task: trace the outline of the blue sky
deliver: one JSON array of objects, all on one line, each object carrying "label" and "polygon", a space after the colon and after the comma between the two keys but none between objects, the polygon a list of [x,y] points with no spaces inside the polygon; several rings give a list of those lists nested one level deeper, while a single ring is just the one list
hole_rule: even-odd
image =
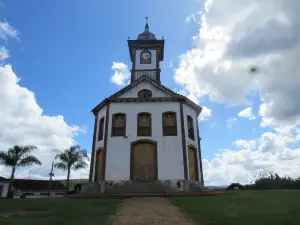
[{"label": "blue sky", "polygon": [[[84,148],[91,151],[94,118],[91,109],[105,98],[122,88],[110,81],[115,72],[112,68],[113,62],[119,62],[131,67],[126,38],[135,39],[144,28],[145,16],[149,17],[150,30],[158,37],[164,37],[166,41],[164,59],[161,76],[163,84],[172,89],[183,92],[210,110],[204,121],[200,121],[200,132],[203,158],[207,160],[204,164],[207,171],[210,167],[214,172],[206,174],[207,180],[219,173],[215,162],[224,160],[226,153],[219,157],[214,156],[221,148],[241,155],[241,150],[249,151],[257,155],[267,145],[282,149],[273,155],[278,157],[285,148],[289,148],[289,154],[295,155],[299,146],[296,141],[300,110],[292,109],[293,116],[284,118],[275,107],[279,96],[284,96],[279,100],[284,102],[285,89],[276,88],[277,92],[268,85],[276,80],[266,80],[254,74],[249,74],[247,69],[254,64],[262,68],[261,74],[268,74],[270,66],[266,60],[267,56],[273,59],[272,49],[267,51],[262,40],[258,38],[251,38],[251,31],[261,30],[267,31],[268,27],[260,27],[254,18],[263,19],[261,8],[253,8],[252,2],[239,3],[235,0],[230,0],[227,5],[218,1],[183,1],[176,0],[168,1],[99,1],[93,0],[85,1],[73,0],[33,1],[4,0],[0,9],[1,21],[8,24],[19,33],[16,37],[0,38],[0,44],[9,50],[9,57],[1,61],[2,66],[11,65],[14,72],[21,80],[18,84],[35,94],[36,102],[43,111],[43,115],[54,117],[62,114],[66,124],[80,127],[88,132],[80,132],[74,139]],[[287,13],[292,22],[293,14],[288,10],[273,7],[265,18],[276,18],[280,11]],[[236,171],[233,167],[226,170],[226,177],[237,174],[232,180],[238,180],[243,176]],[[244,140],[242,148],[236,145],[236,140]],[[250,140],[256,141],[255,147],[247,147]],[[258,41],[254,44],[244,41],[248,38]],[[230,118],[237,118],[230,127],[228,122]],[[221,72],[215,72],[215,65],[220,65]],[[281,110],[289,110],[291,106],[283,105]],[[286,137],[294,138],[294,141],[284,142]],[[238,162],[242,169],[245,162],[244,159]],[[190,69],[182,70],[186,64],[191,65]],[[224,37],[230,37],[231,42],[223,41]],[[270,38],[269,34],[265,32],[263,37]],[[249,56],[245,49],[253,51]],[[295,172],[291,170],[289,174],[295,176]],[[264,102],[266,107],[260,111]],[[232,21],[226,20],[231,15]],[[231,66],[225,67],[229,61]],[[238,115],[242,110],[249,109]],[[211,184],[217,183],[212,179]],[[285,132],[278,132],[279,128]],[[244,174],[253,172],[248,170]],[[241,57],[236,59],[235,54]],[[275,161],[269,164],[276,165]],[[248,14],[247,18],[242,16]],[[186,80],[182,81],[183,76]]]}]

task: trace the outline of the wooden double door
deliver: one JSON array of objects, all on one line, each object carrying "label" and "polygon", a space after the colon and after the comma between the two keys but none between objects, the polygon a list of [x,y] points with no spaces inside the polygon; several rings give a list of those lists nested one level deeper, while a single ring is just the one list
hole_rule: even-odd
[{"label": "wooden double door", "polygon": [[137,142],[132,144],[131,153],[131,180],[142,181],[146,181],[157,180],[157,154],[156,143],[154,142],[147,141],[145,142]]},{"label": "wooden double door", "polygon": [[197,152],[195,148],[191,147],[188,148],[189,165],[189,170],[190,180],[199,180],[198,167]]}]

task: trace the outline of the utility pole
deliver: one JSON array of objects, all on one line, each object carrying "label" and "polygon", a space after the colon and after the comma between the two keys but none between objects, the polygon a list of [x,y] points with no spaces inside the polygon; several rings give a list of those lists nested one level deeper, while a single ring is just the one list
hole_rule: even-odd
[{"label": "utility pole", "polygon": [[50,194],[52,179],[52,178],[54,175],[53,171],[54,165],[54,160],[52,163],[51,172],[49,174],[50,177],[49,182],[48,194],[47,196],[49,199]]}]

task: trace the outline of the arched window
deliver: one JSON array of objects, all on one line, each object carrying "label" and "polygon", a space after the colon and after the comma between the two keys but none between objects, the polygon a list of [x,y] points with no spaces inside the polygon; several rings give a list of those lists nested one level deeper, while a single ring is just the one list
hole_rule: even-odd
[{"label": "arched window", "polygon": [[148,98],[152,97],[152,92],[151,91],[146,89],[143,89],[138,92],[138,97],[141,98]]},{"label": "arched window", "polygon": [[113,114],[112,119],[112,136],[125,136],[126,132],[126,114],[120,113],[116,113],[118,114]]},{"label": "arched window", "polygon": [[102,117],[99,122],[98,133],[98,141],[103,140],[104,126],[104,117]]},{"label": "arched window", "polygon": [[139,113],[137,119],[138,117],[137,125],[138,123],[137,130],[137,135],[140,136],[151,136],[151,114],[149,113]]},{"label": "arched window", "polygon": [[194,135],[194,131],[193,120],[191,116],[187,116],[188,133],[188,137],[193,140],[195,140]]},{"label": "arched window", "polygon": [[177,136],[177,124],[176,113],[174,112],[166,112],[164,113],[163,114],[163,136]]}]

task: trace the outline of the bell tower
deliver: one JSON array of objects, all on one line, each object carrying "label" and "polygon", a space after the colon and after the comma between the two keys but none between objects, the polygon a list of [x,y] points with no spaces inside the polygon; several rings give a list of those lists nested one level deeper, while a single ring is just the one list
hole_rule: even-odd
[{"label": "bell tower", "polygon": [[128,40],[129,52],[132,64],[131,75],[131,85],[142,76],[145,75],[159,83],[160,83],[160,63],[163,59],[164,53],[164,40],[162,39],[160,40],[156,39],[155,35],[149,31],[148,18],[146,16],[146,23],[144,32],[138,35],[137,40]]}]

